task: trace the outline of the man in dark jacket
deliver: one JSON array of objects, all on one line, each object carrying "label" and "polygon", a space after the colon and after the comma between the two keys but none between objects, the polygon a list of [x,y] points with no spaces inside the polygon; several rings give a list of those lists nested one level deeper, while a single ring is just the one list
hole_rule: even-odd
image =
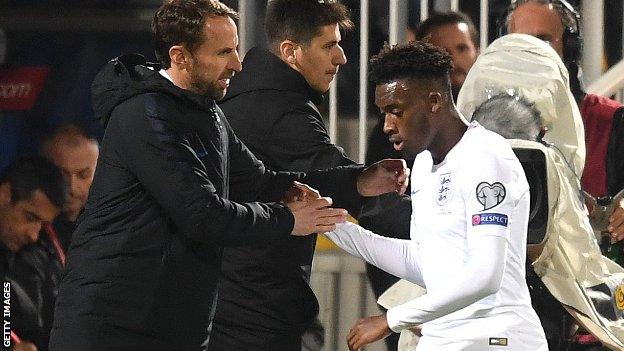
[{"label": "man in dark jacket", "polygon": [[[308,172],[316,169],[357,164],[345,155],[342,149],[331,143],[327,130],[317,106],[321,103],[340,67],[347,62],[340,44],[341,36],[340,30],[353,27],[346,8],[337,2],[321,2],[314,0],[273,0],[267,7],[265,28],[270,49],[253,48],[246,54],[242,72],[232,79],[230,89],[220,104],[236,133],[259,159],[271,169]],[[220,283],[220,293],[208,350],[301,350],[302,333],[311,326],[318,313],[318,303],[309,285],[309,278],[317,235],[303,237],[294,237],[262,247],[248,247],[226,248],[223,253],[223,276]],[[358,215],[360,206],[347,208],[354,217]]]},{"label": "man in dark jacket", "polygon": [[[50,275],[50,265],[54,264],[34,243],[38,240],[40,229],[44,223],[52,221],[60,211],[67,197],[66,185],[60,172],[51,162],[39,157],[29,157],[16,160],[0,176],[0,272],[3,282],[3,292],[10,295],[3,298],[5,311],[9,311],[11,315],[4,314],[5,327],[13,333],[10,340],[4,339],[2,347],[13,346],[12,350],[46,350],[52,319],[48,312],[53,301],[55,288]],[[21,343],[15,344],[19,338]]]},{"label": "man in dark jacket", "polygon": [[[50,345],[51,350],[197,350],[208,337],[216,299],[222,246],[260,245],[268,241],[280,242],[291,236],[326,230],[345,218],[345,210],[329,208],[331,199],[319,198],[310,202],[278,202],[295,179],[303,179],[314,186],[327,182],[332,184],[322,190],[332,195],[332,187],[348,189],[342,198],[335,197],[336,203],[359,202],[359,195],[371,195],[404,188],[405,174],[396,178],[385,165],[363,172],[358,168],[343,168],[320,172],[304,178],[302,174],[270,172],[253,156],[234,134],[215,101],[222,98],[234,73],[240,71],[234,11],[216,0],[174,0],[165,2],[155,15],[152,26],[161,67],[149,65],[137,54],[112,60],[98,75],[93,84],[94,109],[106,128],[94,179],[84,211],[80,216],[71,244],[66,273],[60,287]],[[267,203],[251,202],[257,199],[277,202]]]}]

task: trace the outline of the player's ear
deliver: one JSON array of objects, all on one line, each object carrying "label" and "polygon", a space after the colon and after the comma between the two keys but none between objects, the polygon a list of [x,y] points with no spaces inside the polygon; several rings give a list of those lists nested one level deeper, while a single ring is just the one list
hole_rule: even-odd
[{"label": "player's ear", "polygon": [[428,98],[428,100],[430,108],[430,112],[432,113],[436,113],[441,110],[442,104],[442,95],[438,92],[430,92]]}]

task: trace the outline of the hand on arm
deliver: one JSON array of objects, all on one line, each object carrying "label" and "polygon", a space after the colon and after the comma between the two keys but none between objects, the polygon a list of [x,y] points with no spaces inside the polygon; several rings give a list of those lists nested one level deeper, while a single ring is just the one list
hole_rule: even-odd
[{"label": "hand on arm", "polygon": [[346,210],[330,207],[332,203],[332,199],[328,197],[321,197],[318,191],[304,184],[297,182],[293,182],[293,186],[289,190],[284,197],[284,201],[295,217],[295,224],[291,235],[300,236],[308,235],[314,233],[320,233],[334,230],[336,227],[336,223],[344,223],[348,214]]},{"label": "hand on arm", "polygon": [[321,198],[320,193],[315,189],[305,184],[295,181],[294,181],[291,187],[284,195],[281,202],[288,203],[298,201],[306,201]]},{"label": "hand on arm", "polygon": [[366,168],[359,176],[357,180],[357,189],[360,195],[367,197],[376,196],[391,192],[396,192],[400,194],[404,193],[408,185],[410,172],[404,160],[400,159],[386,159],[373,164]]},{"label": "hand on arm", "polygon": [[[228,185],[221,167],[222,157],[216,149],[209,148],[203,161],[194,150],[194,140],[201,137],[197,135],[188,136],[166,116],[178,110],[174,103],[162,95],[144,94],[146,110],[142,113],[133,111],[131,105],[120,104],[118,115],[125,117],[113,118],[107,127],[111,132],[111,137],[119,143],[116,150],[120,164],[125,165],[145,191],[162,209],[165,216],[173,222],[181,234],[194,241],[213,244],[225,247],[260,244],[285,237],[292,231],[294,219],[290,211],[281,203],[250,202],[256,195],[247,196],[245,202],[234,202],[224,195]],[[239,144],[234,143],[230,151],[230,185],[243,174],[256,180],[255,184],[244,184],[245,192],[258,192],[276,181],[274,173],[268,174],[263,165]],[[295,177],[286,176],[275,189],[274,201],[278,200]]]}]

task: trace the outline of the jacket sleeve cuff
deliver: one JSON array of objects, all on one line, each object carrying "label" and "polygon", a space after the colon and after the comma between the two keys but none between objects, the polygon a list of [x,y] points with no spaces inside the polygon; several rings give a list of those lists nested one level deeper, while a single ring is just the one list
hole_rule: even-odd
[{"label": "jacket sleeve cuff", "polygon": [[278,238],[284,237],[289,237],[294,229],[295,220],[294,215],[287,206],[287,205],[281,202],[275,202],[271,204],[274,209],[274,211],[280,213],[276,220],[275,226]]},{"label": "jacket sleeve cuff", "polygon": [[333,200],[333,207],[341,207],[346,209],[355,218],[359,217],[359,213],[364,199],[357,191],[357,178],[365,167],[361,165],[352,165],[350,166],[341,166],[329,169],[312,171],[306,174],[306,176],[302,181],[316,189],[320,192],[322,196],[330,196]]}]

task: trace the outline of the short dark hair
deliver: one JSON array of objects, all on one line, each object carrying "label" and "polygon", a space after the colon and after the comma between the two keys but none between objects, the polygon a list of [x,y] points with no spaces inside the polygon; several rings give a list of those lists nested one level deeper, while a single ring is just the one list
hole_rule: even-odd
[{"label": "short dark hair", "polygon": [[41,190],[52,203],[59,209],[63,207],[68,195],[68,188],[61,172],[53,163],[40,156],[28,156],[20,158],[15,161],[4,171],[0,177],[0,184],[8,183],[11,187],[11,202],[14,203],[24,200],[28,200],[36,190]]},{"label": "short dark hair", "polygon": [[205,39],[203,35],[203,31],[206,19],[210,17],[228,16],[233,19],[237,19],[237,13],[229,7],[217,0],[166,0],[154,15],[151,27],[155,49],[156,56],[164,69],[171,68],[171,63],[169,55],[169,50],[172,46],[182,44],[192,53],[202,44]]},{"label": "short dark hair", "polygon": [[542,120],[540,111],[536,108],[534,104],[520,96],[512,96],[506,93],[501,93],[487,100],[477,107],[472,116],[472,120],[477,121],[487,129],[495,132],[508,139],[520,139],[536,141],[539,137],[542,126]]},{"label": "short dark hair", "polygon": [[320,28],[327,25],[338,24],[341,29],[349,29],[353,28],[353,23],[350,19],[349,10],[343,5],[333,0],[270,0],[267,6],[265,21],[265,32],[267,37],[268,43],[273,51],[276,44],[285,40],[291,40],[300,44],[305,45],[309,44],[313,38],[320,34]]},{"label": "short dark hair", "polygon": [[412,43],[392,46],[385,44],[379,53],[371,58],[369,78],[376,85],[388,83],[393,80],[407,78],[415,78],[420,79],[424,78],[445,79],[450,89],[450,82],[449,73],[453,66],[451,57],[445,50],[426,42],[416,41]]},{"label": "short dark hair", "polygon": [[427,36],[431,34],[436,28],[446,25],[460,23],[465,23],[468,27],[470,37],[475,47],[479,47],[479,34],[473,22],[468,15],[460,12],[449,11],[451,12],[435,13],[421,23],[416,25],[410,24],[410,29],[414,31],[416,40],[425,40]]}]

